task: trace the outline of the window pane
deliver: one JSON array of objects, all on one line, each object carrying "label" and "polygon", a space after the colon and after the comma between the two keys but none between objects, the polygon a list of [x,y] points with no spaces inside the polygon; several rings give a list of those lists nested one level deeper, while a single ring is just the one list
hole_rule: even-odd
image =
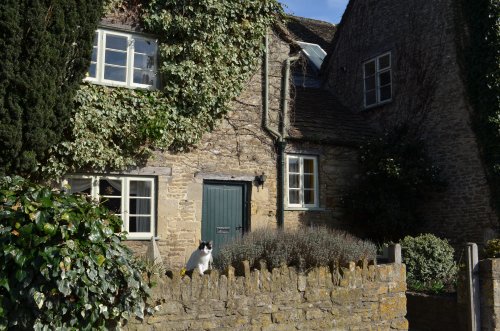
[{"label": "window pane", "polygon": [[91,63],[91,64],[88,71],[88,77],[92,77],[95,78],[96,76],[96,63]]},{"label": "window pane", "polygon": [[152,55],[155,53],[156,47],[155,42],[146,40],[145,39],[135,38],[134,41],[134,48],[135,52],[139,53],[143,53]]},{"label": "window pane", "polygon": [[391,85],[387,85],[389,86],[382,87],[380,90],[380,101],[383,101],[391,99]]},{"label": "window pane", "polygon": [[130,196],[139,197],[151,197],[152,186],[152,182],[148,181],[135,181],[131,180],[130,183]]},{"label": "window pane", "polygon": [[151,232],[151,217],[145,217],[141,216],[141,217],[134,216],[129,218],[129,227],[128,232],[132,233],[137,232]]},{"label": "window pane", "polygon": [[383,86],[387,85],[391,83],[391,76],[390,71],[386,71],[382,73],[380,73],[379,78],[379,86]]},{"label": "window pane", "polygon": [[289,190],[289,203],[292,204],[298,204],[300,203],[299,190]]},{"label": "window pane", "polygon": [[375,76],[371,76],[371,77],[365,79],[365,91],[374,90],[375,88]]},{"label": "window pane", "polygon": [[304,204],[315,204],[315,197],[314,190],[304,190]]},{"label": "window pane", "polygon": [[126,51],[127,49],[128,42],[127,37],[107,34],[106,37],[106,48],[107,48]]},{"label": "window pane", "polygon": [[134,83],[137,84],[154,85],[154,72],[146,70],[134,70]]},{"label": "window pane", "polygon": [[132,214],[151,214],[151,200],[149,199],[133,199],[131,198],[129,202],[129,213]]},{"label": "window pane", "polygon": [[298,173],[299,171],[299,159],[297,158],[289,158],[288,163],[289,167],[288,169],[290,173]]},{"label": "window pane", "polygon": [[134,54],[134,66],[135,68],[144,69],[152,69],[154,66],[154,56],[147,55],[143,54]]},{"label": "window pane", "polygon": [[112,179],[102,178],[99,182],[99,194],[102,196],[121,196],[122,187],[121,180],[116,180]]},{"label": "window pane", "polygon": [[300,175],[298,174],[289,174],[289,188],[299,188],[300,186]]},{"label": "window pane", "polygon": [[126,81],[126,68],[122,67],[117,67],[105,66],[104,73],[104,79],[109,80],[124,82]]},{"label": "window pane", "polygon": [[98,32],[95,32],[93,42],[93,46],[97,46],[98,44]]},{"label": "window pane", "polygon": [[98,51],[97,47],[94,47],[92,52],[91,61],[93,62],[97,62],[97,55]]},{"label": "window pane", "polygon": [[391,67],[390,66],[390,55],[388,54],[379,58],[379,70],[380,70]]},{"label": "window pane", "polygon": [[106,64],[110,64],[122,66],[126,66],[127,62],[127,54],[126,52],[106,50],[105,55],[105,62]]},{"label": "window pane", "polygon": [[364,68],[364,73],[365,77],[367,77],[375,74],[375,61],[372,61],[365,63]]},{"label": "window pane", "polygon": [[303,161],[304,173],[314,173],[314,160],[312,159],[304,159]]},{"label": "window pane", "polygon": [[114,213],[119,214],[121,213],[121,198],[114,198],[104,197],[106,198],[102,198],[102,204],[107,207],[110,211]]},{"label": "window pane", "polygon": [[70,178],[67,180],[70,187],[69,193],[85,193],[91,195],[92,179],[90,178]]},{"label": "window pane", "polygon": [[304,188],[314,189],[315,180],[314,182],[314,176],[313,174],[309,175],[304,174]]},{"label": "window pane", "polygon": [[376,103],[376,92],[374,89],[373,91],[369,91],[365,93],[365,102],[366,106],[372,105]]}]

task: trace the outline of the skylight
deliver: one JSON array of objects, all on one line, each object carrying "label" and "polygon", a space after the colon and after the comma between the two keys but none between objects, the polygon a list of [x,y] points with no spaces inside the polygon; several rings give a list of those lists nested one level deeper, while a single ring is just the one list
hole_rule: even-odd
[{"label": "skylight", "polygon": [[327,53],[317,44],[308,43],[304,42],[299,42],[298,40],[297,44],[302,48],[302,50],[304,53],[315,67],[319,70]]}]

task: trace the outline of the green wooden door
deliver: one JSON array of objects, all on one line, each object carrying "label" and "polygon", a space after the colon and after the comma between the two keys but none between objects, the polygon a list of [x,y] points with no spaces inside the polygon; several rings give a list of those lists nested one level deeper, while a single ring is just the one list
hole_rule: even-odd
[{"label": "green wooden door", "polygon": [[221,246],[230,241],[241,236],[248,228],[247,222],[248,218],[248,189],[246,183],[220,182],[205,182],[203,188],[202,223],[202,240],[207,241],[211,240],[214,242],[213,254],[217,253]]}]

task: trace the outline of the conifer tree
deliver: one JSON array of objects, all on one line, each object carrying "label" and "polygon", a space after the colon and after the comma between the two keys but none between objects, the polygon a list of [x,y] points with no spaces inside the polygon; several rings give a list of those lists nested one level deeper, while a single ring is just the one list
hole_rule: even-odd
[{"label": "conifer tree", "polygon": [[10,175],[17,174],[37,178],[37,164],[43,163],[46,158],[49,147],[62,139],[66,133],[73,106],[73,98],[89,66],[94,32],[103,11],[103,0],[1,0],[0,6],[0,175]]}]

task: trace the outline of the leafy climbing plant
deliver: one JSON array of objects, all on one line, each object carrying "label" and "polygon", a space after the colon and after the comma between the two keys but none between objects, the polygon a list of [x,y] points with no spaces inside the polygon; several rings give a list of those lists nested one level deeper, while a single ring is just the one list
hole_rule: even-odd
[{"label": "leafy climbing plant", "polygon": [[416,130],[411,130],[407,124],[401,124],[380,136],[374,138],[361,146],[360,155],[361,176],[351,193],[346,196],[345,201],[348,216],[359,229],[360,234],[379,242],[390,240],[398,240],[406,235],[418,232],[424,222],[418,209],[421,203],[432,197],[434,193],[442,191],[446,184],[440,175],[440,170],[428,156],[424,140],[415,135]]},{"label": "leafy climbing plant", "polygon": [[[84,85],[76,98],[77,107],[72,122],[73,129],[71,138],[52,148],[52,156],[44,170],[52,177],[61,175],[68,171],[86,169],[101,171],[111,169],[119,170],[144,161],[152,150],[160,148],[180,151],[188,149],[198,142],[203,133],[212,130],[228,110],[230,101],[240,93],[248,79],[255,71],[264,50],[263,37],[270,26],[282,18],[282,6],[275,0],[251,1],[229,0],[225,1],[211,0],[153,0],[142,4],[139,16],[143,27],[158,38],[159,73],[163,84],[159,91],[145,91]],[[125,1],[112,1],[123,10]],[[131,1],[136,7],[138,1]]]},{"label": "leafy climbing plant", "polygon": [[88,201],[85,196],[75,196],[39,185],[32,184],[20,177],[2,177],[0,184],[0,330],[17,329],[53,330],[58,329],[80,330],[107,329],[116,325],[120,319],[136,316],[143,317],[145,306],[144,300],[150,290],[142,277],[142,270],[130,251],[121,242],[125,235],[114,231],[121,228],[121,220],[112,214],[104,207]]},{"label": "leafy climbing plant", "polygon": [[480,147],[480,153],[487,169],[488,179],[493,197],[493,204],[496,208],[497,214],[500,213],[500,99],[500,28],[499,20],[500,12],[500,3],[496,0],[482,0],[470,1],[460,0],[462,11],[462,20],[460,25],[465,31],[460,34],[465,40],[460,42],[459,52],[464,69],[468,98],[474,108],[472,115],[474,127]]}]

